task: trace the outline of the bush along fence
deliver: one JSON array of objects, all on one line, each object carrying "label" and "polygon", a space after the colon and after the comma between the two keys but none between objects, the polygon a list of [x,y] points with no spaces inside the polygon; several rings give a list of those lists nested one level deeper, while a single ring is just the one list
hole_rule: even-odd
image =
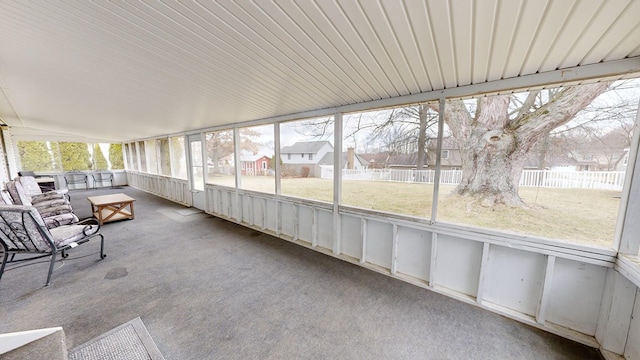
[{"label": "bush along fence", "polygon": [[[617,190],[621,191],[624,183],[625,171],[568,171],[546,170],[524,170],[521,176],[519,186],[526,187],[566,188],[583,189]],[[393,169],[344,169],[342,175],[343,180],[389,181],[396,182],[421,183],[434,183],[435,175],[435,170]],[[442,170],[440,176],[440,184],[457,185],[462,179],[462,170]],[[333,167],[322,167],[321,178],[333,179]]]}]

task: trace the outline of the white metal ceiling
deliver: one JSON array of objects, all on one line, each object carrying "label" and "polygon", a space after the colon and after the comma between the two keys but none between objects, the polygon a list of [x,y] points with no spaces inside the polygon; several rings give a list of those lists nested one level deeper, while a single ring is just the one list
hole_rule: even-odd
[{"label": "white metal ceiling", "polygon": [[229,0],[207,1],[54,1],[0,0],[0,117],[19,134],[52,133],[113,141],[127,140],[379,100],[587,65],[640,57],[640,0]]}]

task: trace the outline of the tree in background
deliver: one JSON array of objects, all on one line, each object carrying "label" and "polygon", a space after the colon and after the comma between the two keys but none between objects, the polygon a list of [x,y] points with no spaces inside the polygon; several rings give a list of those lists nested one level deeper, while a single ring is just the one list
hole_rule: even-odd
[{"label": "tree in background", "polygon": [[[427,156],[426,145],[428,141],[437,137],[437,125],[439,118],[438,113],[430,108],[427,104],[421,104],[392,110],[385,122],[374,122],[370,138],[381,140],[390,153],[395,154],[404,154],[417,153],[416,170],[423,170],[425,162]],[[434,102],[432,106],[437,107],[439,102]],[[389,134],[394,134],[390,138]]]},{"label": "tree in background", "polygon": [[105,170],[109,169],[109,167],[106,158],[105,158],[101,149],[98,143],[95,143],[93,147],[93,165],[95,170]]},{"label": "tree in background", "polygon": [[170,138],[171,146],[171,166],[172,176],[180,178],[185,179],[187,178],[186,167],[185,149],[184,138],[181,136],[175,136]]},{"label": "tree in background", "polygon": [[85,170],[90,170],[92,166],[91,155],[88,149],[87,143],[73,142],[60,142],[59,145],[62,167],[64,171]]},{"label": "tree in background", "polygon": [[124,161],[123,157],[122,144],[118,143],[112,143],[109,147],[109,161],[111,165],[111,169],[115,170],[124,169]]},{"label": "tree in background", "polygon": [[160,148],[160,158],[159,160],[161,175],[167,176],[171,176],[171,164],[170,153],[169,138],[162,138],[158,140],[158,145]]},{"label": "tree in background", "polygon": [[[526,96],[510,95],[500,95],[478,98],[472,103],[466,103],[462,100],[448,100],[444,112],[444,119],[457,142],[461,153],[462,167],[462,179],[453,194],[469,197],[483,206],[502,204],[512,207],[526,207],[518,193],[519,180],[526,161],[537,143],[553,130],[571,121],[579,112],[587,107],[594,99],[607,90],[609,83],[596,83],[564,88],[544,96],[541,90],[529,92]],[[430,107],[435,111],[439,110],[433,102]]]},{"label": "tree in background", "polygon": [[[219,173],[219,165],[220,159],[234,153],[235,152],[233,130],[227,130],[225,131],[219,131],[208,133],[206,134],[207,150],[207,154],[214,167],[213,172],[215,173]],[[256,142],[255,138],[259,138],[260,133],[250,128],[241,128],[239,132],[240,134],[240,145],[241,151],[246,151],[255,154],[258,150],[260,144]]]},{"label": "tree in background", "polygon": [[46,142],[44,141],[19,141],[17,143],[20,161],[22,170],[39,172],[44,171],[56,171],[55,164],[52,156]]}]

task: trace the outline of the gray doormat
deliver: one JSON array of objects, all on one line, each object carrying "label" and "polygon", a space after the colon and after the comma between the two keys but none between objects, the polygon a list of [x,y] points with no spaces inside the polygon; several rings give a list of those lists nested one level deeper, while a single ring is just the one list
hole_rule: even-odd
[{"label": "gray doormat", "polygon": [[89,341],[70,350],[68,359],[73,360],[165,360],[157,347],[140,318],[138,317],[107,332]]}]

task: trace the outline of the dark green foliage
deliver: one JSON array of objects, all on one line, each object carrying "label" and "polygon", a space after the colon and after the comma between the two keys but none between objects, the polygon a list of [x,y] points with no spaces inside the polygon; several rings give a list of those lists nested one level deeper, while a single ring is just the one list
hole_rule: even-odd
[{"label": "dark green foliage", "polygon": [[17,148],[18,146],[19,157],[21,165],[21,170],[40,172],[45,171],[53,171],[60,170],[55,168],[53,158],[45,141],[18,141]]},{"label": "dark green foliage", "polygon": [[122,144],[116,143],[112,143],[109,147],[109,159],[111,166],[111,170],[117,170],[124,169],[124,162],[122,148]]},{"label": "dark green foliage", "polygon": [[92,166],[91,155],[88,149],[87,143],[73,142],[61,142],[59,143],[62,166],[64,171],[75,171],[90,170]]},{"label": "dark green foliage", "polygon": [[100,144],[95,143],[93,147],[93,161],[94,169],[97,170],[107,170],[109,169],[107,161],[99,145]]}]

